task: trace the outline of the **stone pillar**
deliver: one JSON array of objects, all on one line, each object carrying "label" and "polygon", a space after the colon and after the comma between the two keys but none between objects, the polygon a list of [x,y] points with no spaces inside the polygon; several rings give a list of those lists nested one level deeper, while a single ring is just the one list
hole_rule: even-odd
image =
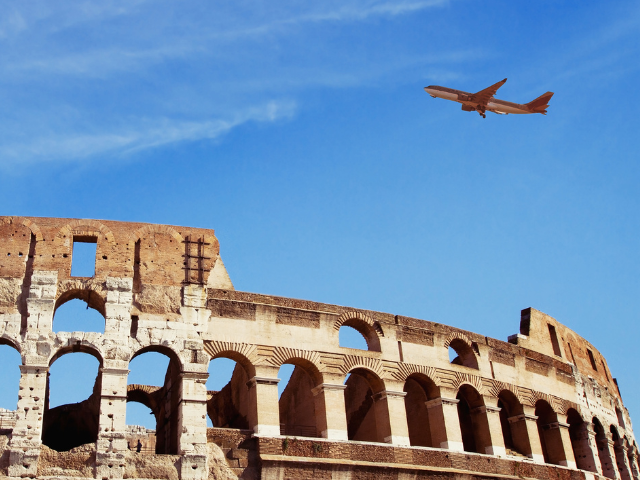
[{"label": "stone pillar", "polygon": [[193,372],[181,372],[181,388],[178,429],[179,433],[179,454],[182,455],[180,465],[180,480],[203,480],[208,478],[207,459],[207,427],[206,423],[207,409],[207,392],[206,387],[207,373]]},{"label": "stone pillar", "polygon": [[9,459],[8,476],[13,477],[35,477],[37,473],[37,466],[41,443],[43,418],[46,396],[46,390],[49,366],[45,365],[31,365],[20,365],[21,376],[16,414],[16,424],[9,445]]},{"label": "stone pillar", "polygon": [[132,291],[133,287],[133,278],[119,278],[109,277],[106,279],[107,297],[105,307],[106,312],[105,321],[105,337],[119,339],[128,338],[131,334],[131,319],[130,314],[133,295]]},{"label": "stone pillar", "polygon": [[621,440],[616,441],[614,445],[617,466],[622,480],[632,480],[632,472],[628,457],[628,449],[624,443],[624,439],[619,439]]},{"label": "stone pillar", "polygon": [[27,310],[28,310],[26,334],[26,339],[38,339],[38,333],[47,334],[52,331],[52,323],[54,312],[58,273],[57,271],[34,271],[31,278],[31,283],[27,300]]},{"label": "stone pillar", "polygon": [[406,408],[404,402],[404,398],[407,394],[406,392],[385,390],[373,395],[376,422],[378,430],[378,435],[383,442],[398,445],[410,445],[409,435],[406,414]]},{"label": "stone pillar", "polygon": [[347,385],[323,383],[311,390],[314,396],[314,402],[316,417],[317,430],[321,437],[333,440],[348,440],[348,434],[346,416],[346,410],[344,396],[344,391]]},{"label": "stone pillar", "polygon": [[[485,405],[472,409],[471,414],[474,427],[477,431],[476,437],[480,439],[485,453],[491,455],[506,456],[506,450],[501,426],[499,413],[501,409],[497,405],[497,398],[484,397]],[[496,405],[490,405],[494,402]]]},{"label": "stone pillar", "polygon": [[430,428],[433,445],[437,448],[441,448],[456,451],[464,451],[457,407],[459,400],[454,398],[442,397],[425,402],[428,410]]},{"label": "stone pillar", "polygon": [[127,450],[126,431],[126,410],[128,369],[118,368],[110,368],[109,365],[116,362],[105,360],[105,365],[100,369],[101,381],[101,390],[98,438],[96,444],[96,478],[103,479],[120,479],[124,477],[125,455]]},{"label": "stone pillar", "polygon": [[574,439],[572,444],[577,468],[587,471],[593,472],[602,475],[601,467],[599,462],[597,445],[595,435],[592,424],[587,422],[583,422],[582,426],[578,432],[576,432],[576,438]]},{"label": "stone pillar", "polygon": [[530,458],[536,462],[544,463],[544,457],[537,426],[537,421],[538,417],[532,414],[534,408],[525,406],[523,414],[510,417],[508,420],[511,426],[512,435],[515,447]]},{"label": "stone pillar", "polygon": [[640,471],[638,468],[638,458],[637,451],[633,447],[628,450],[628,459],[630,466],[633,478],[636,480],[640,480]]},{"label": "stone pillar", "polygon": [[250,424],[257,435],[273,436],[280,435],[279,405],[278,400],[278,385],[280,378],[261,377],[255,376],[246,383],[249,390],[249,400],[254,408],[250,420]]},{"label": "stone pillar", "polygon": [[557,414],[558,419],[559,421],[550,425],[551,430],[558,428],[558,433],[552,437],[559,441],[558,446],[550,442],[547,445],[550,457],[557,455],[557,464],[570,468],[575,469],[577,468],[569,432],[569,425],[566,421],[566,415]]}]

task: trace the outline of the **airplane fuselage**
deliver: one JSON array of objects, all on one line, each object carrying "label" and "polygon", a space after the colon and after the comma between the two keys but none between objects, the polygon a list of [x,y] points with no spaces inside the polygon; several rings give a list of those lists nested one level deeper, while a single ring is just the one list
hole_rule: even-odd
[{"label": "airplane fuselage", "polygon": [[[473,93],[466,92],[441,86],[429,86],[424,89],[434,98],[441,98],[454,101],[462,104],[464,110],[471,111],[478,111],[479,103],[473,100]],[[527,114],[534,113],[525,105],[492,98],[488,101],[486,106],[479,106],[485,110],[500,114]]]}]

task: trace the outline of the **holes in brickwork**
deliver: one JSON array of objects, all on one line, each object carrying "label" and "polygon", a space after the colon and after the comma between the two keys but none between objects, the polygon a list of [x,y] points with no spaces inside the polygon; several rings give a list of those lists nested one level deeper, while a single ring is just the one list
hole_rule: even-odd
[{"label": "holes in brickwork", "polygon": [[74,237],[72,256],[71,276],[76,277],[93,277],[95,273],[97,242],[97,237]]}]

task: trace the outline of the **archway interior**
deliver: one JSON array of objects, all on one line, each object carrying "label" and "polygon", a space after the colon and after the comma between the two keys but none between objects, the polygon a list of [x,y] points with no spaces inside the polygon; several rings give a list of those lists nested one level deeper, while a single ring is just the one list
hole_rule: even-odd
[{"label": "archway interior", "polygon": [[248,429],[252,427],[251,422],[252,415],[251,400],[247,383],[250,378],[244,367],[240,363],[225,357],[219,357],[210,361],[208,369],[209,377],[207,383],[207,403],[208,425],[218,428]]},{"label": "archway interior", "polygon": [[569,434],[576,464],[579,469],[587,471],[596,472],[595,460],[589,443],[589,435],[587,425],[577,411],[573,408],[568,410],[567,415],[567,422],[569,425]]},{"label": "archway interior", "polygon": [[50,368],[47,383],[43,419],[42,442],[47,446],[58,451],[66,451],[84,444],[96,442],[98,433],[100,401],[101,377],[99,371],[100,361],[92,355],[81,352],[66,353],[54,360]]},{"label": "archway interior", "polygon": [[408,420],[409,437],[411,446],[440,447],[432,436],[432,423],[434,427],[439,424],[438,419],[432,419],[430,415],[434,415],[437,410],[429,410],[426,404],[428,401],[440,397],[439,389],[432,380],[425,376],[418,374],[414,374],[406,380],[403,390],[407,394],[404,399],[405,403],[406,415]]},{"label": "archway interior", "polygon": [[284,435],[310,437],[318,437],[318,432],[316,418],[316,409],[315,398],[311,390],[317,385],[311,374],[301,366],[287,363],[282,365],[278,373],[279,383],[279,399],[280,433]]},{"label": "archway interior", "polygon": [[13,429],[15,422],[20,379],[20,366],[22,362],[20,354],[13,346],[0,344],[0,435],[8,433]]},{"label": "archway interior", "polygon": [[598,419],[594,417],[592,420],[593,426],[595,432],[596,442],[598,449],[598,454],[602,472],[605,477],[611,478],[615,478],[615,474],[612,465],[612,459],[609,453],[608,440],[604,428]]},{"label": "archway interior", "polygon": [[524,418],[520,420],[513,418],[524,414],[523,406],[515,395],[511,391],[504,390],[499,395],[497,405],[500,409],[499,415],[504,442],[508,454],[515,455],[520,455],[527,456],[531,454],[531,450]]},{"label": "archway interior", "polygon": [[373,395],[385,389],[381,381],[373,372],[358,368],[351,371],[345,383],[346,387],[344,393],[347,422],[348,440],[383,442],[380,422],[384,421],[380,414],[384,408],[380,406],[376,407]]},{"label": "archway interior", "polygon": [[[127,427],[147,450],[154,444],[156,454],[177,454],[178,450],[181,383],[180,373],[181,369],[179,361],[175,353],[167,349],[152,347],[138,352],[131,361],[129,365],[127,400]],[[139,404],[145,405],[153,415],[148,415],[148,410],[141,408]],[[154,429],[148,428],[147,425],[153,425]]]},{"label": "archway interior", "polygon": [[452,340],[449,346],[449,353],[450,363],[458,365],[462,365],[471,368],[478,369],[478,364],[476,356],[472,348],[463,340],[457,338]]},{"label": "archway interior", "polygon": [[544,400],[538,400],[535,405],[535,414],[538,418],[536,421],[543,454],[545,462],[557,465],[566,460],[564,457],[563,442],[558,424],[558,417],[548,402]]},{"label": "archway interior", "polygon": [[364,350],[370,350],[365,336],[361,333],[355,328],[347,325],[340,326],[339,335],[339,346],[349,348]]},{"label": "archway interior", "polygon": [[481,395],[474,388],[469,385],[462,385],[459,390],[456,398],[459,400],[457,407],[464,450],[469,452],[486,453],[486,439],[490,438],[486,414],[480,407],[484,406],[484,402]]},{"label": "archway interior", "polygon": [[93,332],[104,333],[105,327],[105,320],[102,314],[97,310],[89,306],[85,300],[78,298],[74,298],[59,306],[55,311],[52,328],[54,333],[63,332]]}]

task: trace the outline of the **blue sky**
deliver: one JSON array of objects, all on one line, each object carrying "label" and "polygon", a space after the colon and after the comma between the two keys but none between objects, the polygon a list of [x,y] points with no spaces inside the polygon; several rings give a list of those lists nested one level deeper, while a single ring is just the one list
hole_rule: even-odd
[{"label": "blue sky", "polygon": [[[606,357],[633,417],[640,413],[637,338],[640,328],[634,299],[639,298],[639,185],[637,87],[640,83],[640,5],[636,2],[506,2],[387,0],[295,1],[103,1],[0,2],[0,200],[4,214],[127,220],[214,228],[221,244],[221,253],[236,289],[347,305],[437,321],[502,339],[518,330],[520,309],[531,306],[546,312],[590,340]],[[430,98],[421,88],[432,83],[474,92],[507,77],[498,98],[524,103],[547,91],[555,92],[548,115],[504,116],[465,113],[454,103]]]}]

